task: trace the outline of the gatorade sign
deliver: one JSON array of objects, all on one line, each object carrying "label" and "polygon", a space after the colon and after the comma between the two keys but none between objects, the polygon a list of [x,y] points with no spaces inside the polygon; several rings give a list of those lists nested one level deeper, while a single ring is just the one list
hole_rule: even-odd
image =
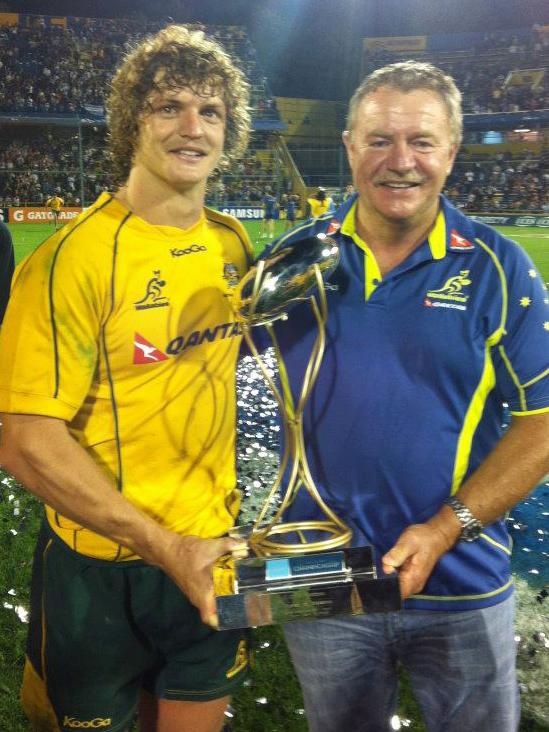
[{"label": "gatorade sign", "polygon": [[[9,223],[53,223],[54,219],[53,213],[49,208],[43,207],[11,207],[9,210]],[[59,212],[58,218],[59,222],[66,223],[77,216],[82,211],[82,207],[63,207]]]}]

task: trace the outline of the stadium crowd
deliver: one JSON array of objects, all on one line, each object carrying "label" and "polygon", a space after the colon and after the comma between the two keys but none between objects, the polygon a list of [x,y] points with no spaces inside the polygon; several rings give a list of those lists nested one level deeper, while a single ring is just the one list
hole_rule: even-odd
[{"label": "stadium crowd", "polygon": [[549,214],[549,173],[547,153],[539,157],[535,157],[532,152],[526,152],[515,158],[508,154],[499,153],[489,160],[475,161],[467,161],[464,156],[459,157],[446,184],[445,192],[452,201],[465,210],[481,212],[490,211],[541,211]]},{"label": "stadium crowd", "polygon": [[[115,67],[122,53],[149,32],[158,30],[159,24],[103,19],[80,19],[72,21],[70,27],[41,25],[37,20],[32,27],[0,27],[0,111],[32,114],[49,113],[102,113],[104,94]],[[252,86],[251,105],[260,116],[276,116],[276,109],[265,78],[257,62],[256,53],[242,28],[234,26],[220,27],[198,26],[220,41],[233,57],[237,57]]]},{"label": "stadium crowd", "polygon": [[103,136],[93,131],[87,136],[86,145],[82,145],[82,160],[84,172],[84,188],[82,192],[79,170],[79,160],[80,148],[78,133],[71,127],[68,135],[64,128],[34,128],[21,138],[15,138],[11,135],[0,137],[0,205],[9,206],[17,206],[26,203],[41,205],[47,198],[55,193],[63,193],[66,205],[80,206],[83,192],[85,201],[93,200],[101,191],[110,188],[110,179],[105,172],[106,157]]},{"label": "stadium crowd", "polygon": [[[18,128],[20,136],[0,134],[0,206],[18,206],[23,204],[42,205],[47,198],[55,193],[63,195],[66,206],[80,206],[82,199],[86,203],[95,198],[104,190],[112,190],[103,130],[98,127],[86,127],[81,146],[78,133],[71,127],[69,133],[63,128]],[[279,195],[288,189],[288,183],[283,174],[282,164],[267,147],[266,136],[261,133],[255,133],[254,138],[256,148],[252,150],[228,172],[219,177],[212,185],[208,197],[208,203],[219,206],[235,202],[261,204],[266,186],[271,186]],[[79,158],[82,151],[83,188],[81,182]]]},{"label": "stadium crowd", "polygon": [[[0,113],[17,113],[30,119],[39,115],[71,113],[88,119],[83,128],[34,125],[6,125],[0,132],[0,205],[42,204],[51,194],[62,194],[68,206],[91,202],[102,190],[111,188],[102,122],[98,121],[103,113],[103,98],[113,69],[122,51],[158,26],[136,20],[72,19],[70,27],[44,25],[37,17],[31,27],[0,27]],[[510,71],[524,69],[541,69],[548,66],[549,36],[533,31],[527,39],[495,33],[486,35],[482,44],[473,50],[479,63],[471,64],[470,53],[456,52],[429,59],[453,74],[464,95],[464,110],[471,112],[503,112],[549,108],[548,84],[543,73],[537,84],[508,84]],[[501,153],[487,160],[470,160],[461,155],[445,188],[450,198],[467,211],[548,211],[547,159],[528,153]],[[267,133],[255,133],[252,149],[258,148],[212,184],[207,203],[218,205],[236,203],[260,205],[268,185],[278,197],[292,192],[282,163],[269,148]],[[278,113],[266,79],[261,70],[255,52],[242,27],[200,27],[221,41],[231,54],[236,55],[252,84],[252,105],[256,119],[276,118]],[[378,51],[368,56],[367,65],[374,68],[399,56]]]},{"label": "stadium crowd", "polygon": [[[549,108],[549,86],[546,73],[520,84],[518,78],[513,82],[511,72],[542,70],[549,66],[549,34],[539,33],[535,27],[531,34],[520,38],[514,34],[496,33],[486,34],[481,42],[467,50],[448,52],[397,53],[378,50],[367,54],[365,61],[365,71],[369,72],[386,63],[405,60],[411,57],[431,62],[443,69],[454,77],[463,95],[463,113],[496,113],[540,110]],[[471,63],[473,57],[476,63]]]},{"label": "stadium crowd", "polygon": [[[94,199],[101,191],[112,189],[108,168],[103,132],[100,128],[86,128],[82,148],[82,155],[84,176],[82,189],[79,164],[80,147],[78,133],[73,130],[68,134],[63,129],[50,127],[33,132],[29,129],[20,137],[0,135],[0,206],[42,205],[47,198],[55,193],[63,195],[66,206],[77,206]],[[549,214],[549,153],[537,157],[530,151],[513,155],[500,152],[491,158],[479,160],[469,159],[466,153],[460,155],[444,190],[451,200],[467,211],[541,211]],[[221,206],[232,203],[261,205],[266,186],[270,186],[279,198],[290,192],[291,185],[284,174],[283,165],[265,145],[265,141],[259,133],[256,137],[261,149],[251,151],[229,172],[218,178],[211,188],[208,198],[209,205]]]}]

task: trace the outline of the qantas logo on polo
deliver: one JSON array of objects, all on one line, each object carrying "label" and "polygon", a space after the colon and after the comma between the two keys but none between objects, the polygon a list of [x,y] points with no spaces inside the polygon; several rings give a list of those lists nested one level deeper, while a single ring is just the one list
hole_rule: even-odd
[{"label": "qantas logo on polo", "polygon": [[454,229],[451,232],[450,245],[450,249],[455,250],[471,250],[475,249],[475,245],[463,237]]},{"label": "qantas logo on polo", "polygon": [[207,328],[186,334],[179,335],[169,341],[163,352],[136,331],[134,337],[134,343],[133,364],[149,364],[167,360],[168,355],[176,356],[188,348],[200,345],[206,342],[213,342],[241,335],[241,330],[238,323],[233,322],[220,324],[212,328]]}]

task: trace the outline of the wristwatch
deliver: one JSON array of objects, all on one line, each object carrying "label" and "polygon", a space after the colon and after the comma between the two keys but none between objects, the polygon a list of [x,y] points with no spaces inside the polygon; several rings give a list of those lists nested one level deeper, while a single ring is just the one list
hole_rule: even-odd
[{"label": "wristwatch", "polygon": [[482,530],[484,528],[482,524],[460,500],[454,497],[449,497],[443,503],[449,506],[455,513],[462,527],[461,533],[459,539],[466,541],[471,542],[479,538]]}]

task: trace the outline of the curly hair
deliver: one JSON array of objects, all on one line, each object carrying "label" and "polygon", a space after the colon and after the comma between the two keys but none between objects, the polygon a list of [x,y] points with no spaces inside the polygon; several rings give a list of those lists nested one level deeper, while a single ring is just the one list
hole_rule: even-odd
[{"label": "curly hair", "polygon": [[438,94],[446,107],[452,135],[452,141],[457,144],[461,143],[463,122],[461,104],[462,96],[452,77],[430,63],[409,60],[388,65],[374,71],[362,81],[350,100],[346,124],[346,129],[352,131],[358,107],[365,96],[384,86],[391,87],[403,92],[407,92],[419,89],[428,89]]},{"label": "curly hair", "polygon": [[106,102],[108,130],[108,149],[111,161],[113,178],[116,185],[124,185],[129,175],[137,143],[140,118],[147,108],[148,98],[152,92],[173,89],[188,88],[199,94],[218,94],[224,101],[227,113],[224,150],[217,167],[218,172],[229,167],[232,162],[242,156],[247,146],[250,127],[249,99],[250,87],[243,73],[219,44],[206,36],[202,31],[193,30],[181,25],[170,25],[154,35],[146,38],[127,53],[111,82],[110,93]]}]

